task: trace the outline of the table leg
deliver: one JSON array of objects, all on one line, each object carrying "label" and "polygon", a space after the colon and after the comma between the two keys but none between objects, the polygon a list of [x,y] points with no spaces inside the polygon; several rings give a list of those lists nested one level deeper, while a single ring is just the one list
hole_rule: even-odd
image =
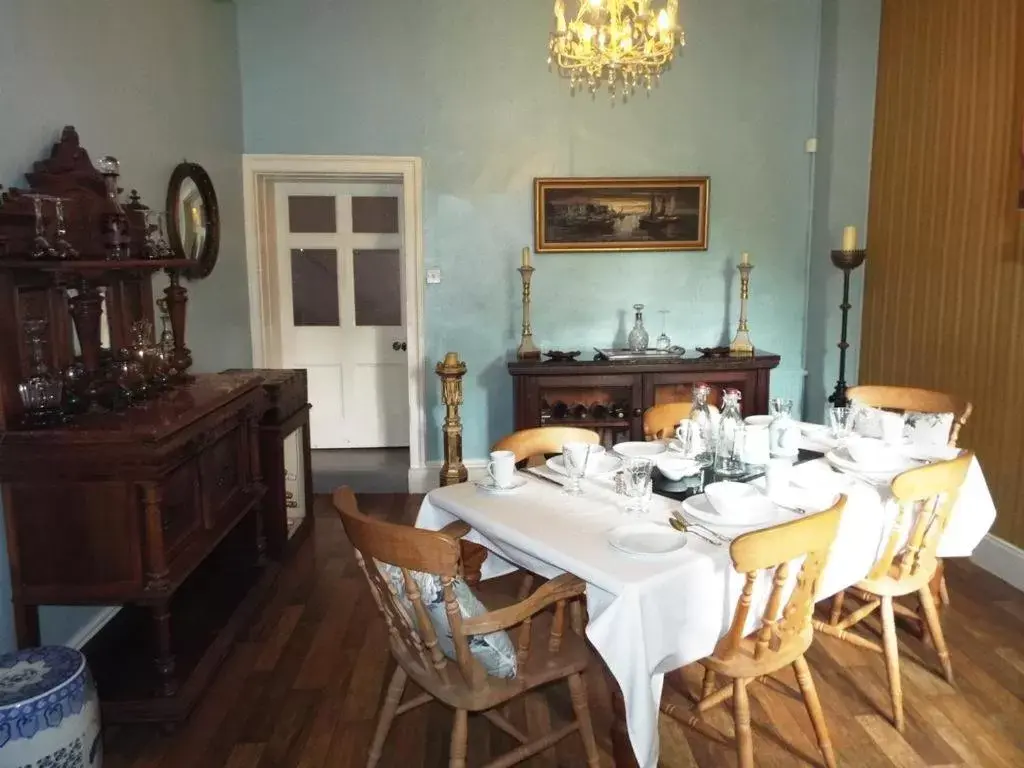
[{"label": "table leg", "polygon": [[488,555],[487,549],[480,545],[472,542],[464,541],[460,541],[463,575],[466,582],[470,585],[478,585],[481,579],[481,572],[482,566]]},{"label": "table leg", "polygon": [[154,661],[157,672],[160,679],[159,688],[160,693],[165,696],[173,696],[177,690],[177,682],[175,676],[175,660],[172,643],[169,604],[165,601],[156,604],[150,609],[156,655]]},{"label": "table leg", "polygon": [[612,695],[612,707],[613,715],[611,732],[612,754],[615,768],[638,768],[632,745],[629,738],[626,722],[626,713],[624,700],[620,691],[616,689]]},{"label": "table leg", "polygon": [[38,605],[15,602],[13,606],[14,620],[18,647],[23,649],[40,646],[40,634],[38,614]]}]

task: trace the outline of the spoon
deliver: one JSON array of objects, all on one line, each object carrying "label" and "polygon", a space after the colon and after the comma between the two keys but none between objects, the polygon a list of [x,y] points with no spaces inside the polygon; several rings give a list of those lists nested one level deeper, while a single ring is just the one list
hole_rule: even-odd
[{"label": "spoon", "polygon": [[714,546],[721,546],[722,542],[718,541],[686,524],[677,518],[671,517],[669,521],[670,526],[679,532],[693,534],[710,544]]}]

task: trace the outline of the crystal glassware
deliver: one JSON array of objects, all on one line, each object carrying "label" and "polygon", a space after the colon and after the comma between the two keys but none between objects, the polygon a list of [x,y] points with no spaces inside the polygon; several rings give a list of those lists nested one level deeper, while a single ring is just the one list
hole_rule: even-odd
[{"label": "crystal glassware", "polygon": [[591,448],[590,444],[579,442],[568,442],[563,445],[563,462],[568,480],[563,489],[565,495],[577,496],[582,494],[581,480],[585,474]]},{"label": "crystal glassware", "polygon": [[714,425],[708,401],[710,396],[710,386],[705,383],[699,382],[694,385],[692,392],[692,406],[689,418],[695,428],[694,441],[699,443],[699,446],[694,446],[694,450],[699,449],[694,458],[701,467],[707,468],[713,464],[716,440]]},{"label": "crystal glassware", "polygon": [[625,498],[625,510],[628,515],[643,515],[646,511],[652,495],[652,477],[654,462],[648,457],[628,457],[624,462],[624,467],[622,473],[622,494]]},{"label": "crystal glassware", "polygon": [[828,413],[829,425],[831,436],[840,441],[847,439],[852,433],[855,414],[855,409],[852,407],[830,407]]},{"label": "crystal glassware", "polygon": [[52,198],[54,204],[55,224],[55,237],[54,246],[59,258],[66,259],[74,259],[78,257],[78,252],[67,239],[67,231],[64,206],[65,200],[61,198]]},{"label": "crystal glassware", "polygon": [[145,212],[146,228],[145,258],[150,259],[168,259],[172,257],[172,253],[166,234],[166,212],[149,210]]},{"label": "crystal glassware", "polygon": [[663,351],[668,351],[671,346],[671,340],[666,331],[667,327],[667,315],[669,314],[669,310],[658,310],[662,318],[661,332],[656,341],[656,349]]},{"label": "crystal glassware", "polygon": [[719,422],[717,448],[714,469],[716,474],[726,477],[734,477],[745,473],[746,466],[743,460],[745,431],[745,427],[740,410],[741,393],[737,389],[730,388],[723,391],[723,408]]},{"label": "crystal glassware", "polygon": [[59,254],[46,237],[46,224],[43,209],[43,202],[49,198],[43,195],[35,194],[25,195],[32,200],[33,204],[35,234],[33,240],[31,257],[37,259],[56,258]]},{"label": "crystal glassware", "polygon": [[635,316],[634,326],[628,336],[628,347],[631,352],[640,352],[645,351],[648,347],[649,339],[649,335],[643,324],[643,304],[634,304]]},{"label": "crystal glassware", "polygon": [[106,200],[102,214],[102,229],[109,260],[119,261],[130,259],[130,236],[127,216],[120,200],[118,187],[119,163],[116,158],[109,156],[102,156],[95,163],[96,169],[103,175],[106,189]]},{"label": "crystal glassware", "polygon": [[769,402],[769,412],[773,419],[769,427],[772,456],[792,457],[798,453],[800,431],[792,416],[793,400],[785,398],[772,398]]},{"label": "crystal glassware", "polygon": [[33,424],[45,424],[58,423],[63,420],[62,403],[63,380],[51,372],[45,361],[44,348],[44,335],[49,323],[43,319],[29,319],[24,322],[23,327],[29,347],[31,364],[30,375],[19,386],[19,392],[25,411],[26,421]]}]

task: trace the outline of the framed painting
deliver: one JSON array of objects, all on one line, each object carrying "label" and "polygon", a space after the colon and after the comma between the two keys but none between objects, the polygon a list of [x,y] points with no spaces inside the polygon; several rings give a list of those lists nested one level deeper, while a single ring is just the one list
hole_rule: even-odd
[{"label": "framed painting", "polygon": [[536,252],[707,250],[708,244],[709,177],[628,177],[621,178],[535,178],[535,248]]}]

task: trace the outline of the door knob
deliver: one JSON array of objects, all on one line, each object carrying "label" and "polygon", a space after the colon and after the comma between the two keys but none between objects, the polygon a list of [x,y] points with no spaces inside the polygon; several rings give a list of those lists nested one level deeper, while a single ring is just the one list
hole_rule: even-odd
[{"label": "door knob", "polygon": [[395,351],[407,351],[407,343],[403,341],[402,342],[394,341],[391,348]]}]

